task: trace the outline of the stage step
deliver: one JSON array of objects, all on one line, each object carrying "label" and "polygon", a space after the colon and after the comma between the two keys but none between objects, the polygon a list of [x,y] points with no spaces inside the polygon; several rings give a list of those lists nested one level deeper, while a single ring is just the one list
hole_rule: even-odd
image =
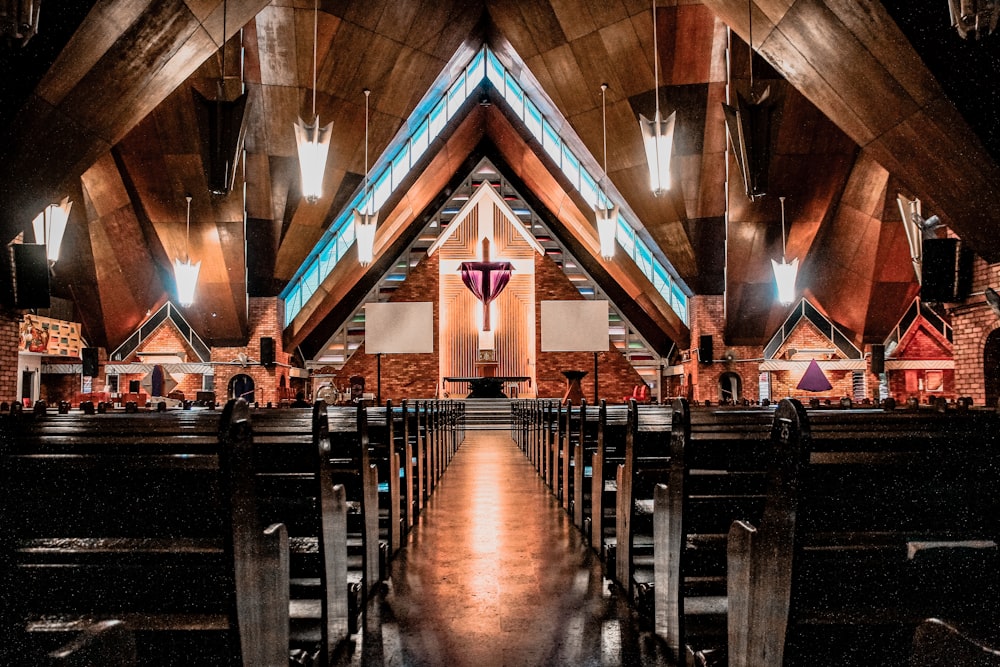
[{"label": "stage step", "polygon": [[465,428],[469,430],[509,430],[511,422],[511,400],[504,398],[478,398],[474,399],[465,399]]}]

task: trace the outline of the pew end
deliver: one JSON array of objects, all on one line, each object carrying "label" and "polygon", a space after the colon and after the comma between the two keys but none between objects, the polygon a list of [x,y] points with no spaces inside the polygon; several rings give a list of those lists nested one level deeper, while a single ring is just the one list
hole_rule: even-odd
[{"label": "pew end", "polygon": [[959,665],[963,667],[1000,667],[1000,648],[994,635],[992,644],[939,618],[930,618],[923,621],[917,628],[914,635],[909,667],[951,667]]}]

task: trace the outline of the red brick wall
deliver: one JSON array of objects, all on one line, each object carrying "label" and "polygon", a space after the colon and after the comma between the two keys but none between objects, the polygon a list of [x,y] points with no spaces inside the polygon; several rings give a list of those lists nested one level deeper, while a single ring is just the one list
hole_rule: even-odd
[{"label": "red brick wall", "polygon": [[[724,297],[720,295],[694,296],[689,301],[689,311],[691,327],[691,347],[687,352],[689,360],[684,364],[685,372],[690,376],[690,384],[684,384],[682,391],[689,400],[719,402],[722,396],[719,381],[724,373],[731,372],[739,375],[742,387],[742,397],[752,401],[759,401],[758,362],[740,360],[761,358],[763,353],[762,346],[726,346],[724,338],[725,316]],[[713,359],[722,361],[727,351],[731,352],[735,361],[704,364],[698,361],[698,347],[701,335],[711,335],[713,339]],[[680,383],[675,380],[669,385],[672,391],[681,392]]]},{"label": "red brick wall", "polygon": [[0,307],[0,401],[12,401],[17,399],[18,356],[19,324],[23,315]]},{"label": "red brick wall", "polygon": [[[1000,326],[1000,321],[980,295],[967,300],[965,304],[954,309],[951,318],[954,336],[953,345],[955,394],[961,396],[970,396],[976,405],[982,405],[986,402],[984,364],[984,348],[988,335]],[[996,288],[1000,283],[1000,264],[990,265],[978,258],[974,262],[972,293],[979,293],[989,286]]]},{"label": "red brick wall", "polygon": [[77,374],[55,374],[43,373],[41,377],[40,398],[50,405],[55,405],[62,401],[74,402],[77,395],[80,391],[81,385],[81,376]]},{"label": "red brick wall", "polygon": [[[926,390],[926,370],[895,370],[887,371],[889,394],[899,402],[911,397],[915,397],[922,403],[926,403],[930,397],[943,397],[954,400],[958,396],[955,392],[955,372],[950,369],[942,369],[943,390],[930,392]],[[918,360],[952,360],[953,352],[947,341],[920,319],[911,333],[906,336],[893,356],[895,359]]]},{"label": "red brick wall", "polygon": [[[255,400],[263,406],[269,402],[276,406],[283,397],[278,391],[283,382],[285,387],[290,386],[287,366],[292,356],[282,348],[283,302],[276,297],[257,297],[249,299],[248,321],[250,334],[246,347],[212,347],[212,361],[216,362],[214,380],[214,388],[217,402],[224,403],[227,399],[229,382],[236,374],[244,374],[253,378],[255,385]],[[270,337],[274,342],[276,365],[266,366],[255,363],[242,367],[238,364],[231,364],[241,352],[259,363],[260,357],[260,337]]]},{"label": "red brick wall", "polygon": [[[543,398],[560,398],[565,394],[567,382],[561,370],[584,370],[588,373],[581,382],[582,393],[588,402],[594,399],[594,356],[592,352],[536,352],[537,395]],[[612,402],[620,402],[623,398],[631,395],[634,387],[643,383],[642,379],[623,355],[609,343],[608,351],[598,353],[598,382],[599,398]],[[549,300],[583,300],[582,296],[552,259],[546,256],[536,256],[535,263],[536,298],[536,350],[541,350],[541,302]]]},{"label": "red brick wall", "polygon": [[[436,395],[439,369],[438,353],[428,354],[382,355],[381,400],[424,398]],[[566,391],[566,380],[560,371],[570,369],[586,370],[588,374],[581,383],[584,395],[590,402],[594,395],[593,372],[593,352],[555,353],[536,353],[537,392],[540,397],[561,398]],[[439,351],[438,324],[439,263],[436,255],[424,259],[413,269],[409,277],[389,300],[393,302],[434,301],[434,349]],[[622,355],[609,344],[609,351],[598,354],[598,366],[600,397],[616,403],[631,394],[634,386],[643,381]],[[583,298],[550,257],[537,257],[535,263],[536,297],[536,349],[540,349],[540,301],[545,300],[578,300]],[[362,345],[339,372],[338,383],[346,388],[350,375],[362,375],[366,381],[366,391],[376,392],[376,356],[365,354]]]},{"label": "red brick wall", "polygon": [[[433,301],[433,332],[435,353],[381,355],[381,396],[383,401],[390,399],[397,403],[403,399],[429,398],[436,395],[439,361],[438,355],[439,345],[439,260],[437,254],[423,258],[412,270],[406,281],[395,290],[388,301],[401,303]],[[365,377],[365,392],[377,393],[378,377],[376,356],[366,354],[362,343],[340,371],[335,383],[347,390],[350,386],[349,377],[356,375]]]},{"label": "red brick wall", "polygon": [[[773,400],[779,400],[786,397],[794,397],[806,403],[813,398],[836,401],[843,397],[853,397],[853,372],[849,370],[840,371],[823,369],[824,374],[832,385],[832,389],[826,392],[807,392],[796,388],[805,369],[801,371],[781,371],[771,372],[771,395]],[[787,350],[791,348],[798,349],[815,349],[820,348],[833,349],[833,343],[809,321],[804,318],[799,321],[789,337],[778,350],[777,358],[786,358]],[[830,358],[840,358],[836,351]],[[817,356],[818,362],[822,360]]]}]

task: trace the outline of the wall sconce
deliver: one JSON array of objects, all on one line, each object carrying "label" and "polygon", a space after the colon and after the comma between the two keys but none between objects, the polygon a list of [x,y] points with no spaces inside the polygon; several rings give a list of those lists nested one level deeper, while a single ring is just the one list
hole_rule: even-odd
[{"label": "wall sconce", "polygon": [[795,286],[798,264],[798,258],[793,259],[791,263],[787,262],[786,257],[784,197],[778,197],[781,204],[782,234],[782,260],[780,264],[772,259],[771,261],[776,283],[779,302],[783,305],[790,305],[795,299]]},{"label": "wall sconce", "polygon": [[51,204],[35,217],[33,221],[33,229],[36,243],[46,245],[46,253],[49,264],[54,264],[58,259],[62,241],[68,221],[72,203],[67,197],[58,204]]},{"label": "wall sconce", "polygon": [[650,176],[650,186],[655,197],[670,189],[670,164],[676,115],[676,111],[670,114],[666,119],[662,117],[659,106],[658,81],[658,51],[656,21],[656,1],[653,0],[652,10],[653,24],[655,92],[655,113],[652,121],[640,114],[639,124],[643,138]]},{"label": "wall sconce", "polygon": [[189,251],[190,210],[192,197],[186,195],[187,205],[187,225],[185,251],[185,259],[183,263],[178,257],[174,261],[174,269],[179,303],[186,307],[193,304],[196,287],[200,270],[200,259],[196,264],[190,261]]},{"label": "wall sconce", "polygon": [[313,70],[312,123],[307,123],[300,117],[293,123],[300,165],[302,194],[309,203],[314,203],[322,197],[322,186],[332,132],[332,122],[324,127],[320,126],[319,116],[316,112],[317,43],[318,39],[318,0],[315,1],[314,8]]},{"label": "wall sconce", "polygon": [[359,264],[364,267],[368,266],[373,259],[375,235],[378,219],[378,210],[373,210],[374,202],[374,194],[368,191],[368,175],[369,103],[370,89],[364,89],[365,99],[365,173],[364,184],[362,196],[362,210],[353,210],[355,236],[356,240]]}]

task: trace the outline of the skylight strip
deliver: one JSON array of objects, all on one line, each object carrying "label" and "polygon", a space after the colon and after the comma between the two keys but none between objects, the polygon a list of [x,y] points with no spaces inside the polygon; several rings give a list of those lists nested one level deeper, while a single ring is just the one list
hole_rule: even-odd
[{"label": "skylight strip", "polygon": [[[399,147],[394,151],[388,150],[372,170],[378,175],[370,192],[359,192],[324,234],[316,247],[282,293],[285,304],[285,326],[293,320],[355,241],[351,213],[353,209],[371,212],[382,207],[430,145],[484,79],[488,80],[590,206],[608,202],[597,186],[598,181],[569,147],[522,87],[488,47],[483,46],[439,96],[427,95],[411,117],[421,119],[408,136],[398,141]],[[642,239],[638,237],[631,222],[620,211],[618,221],[618,242],[684,323],[688,322],[687,295]]]}]

